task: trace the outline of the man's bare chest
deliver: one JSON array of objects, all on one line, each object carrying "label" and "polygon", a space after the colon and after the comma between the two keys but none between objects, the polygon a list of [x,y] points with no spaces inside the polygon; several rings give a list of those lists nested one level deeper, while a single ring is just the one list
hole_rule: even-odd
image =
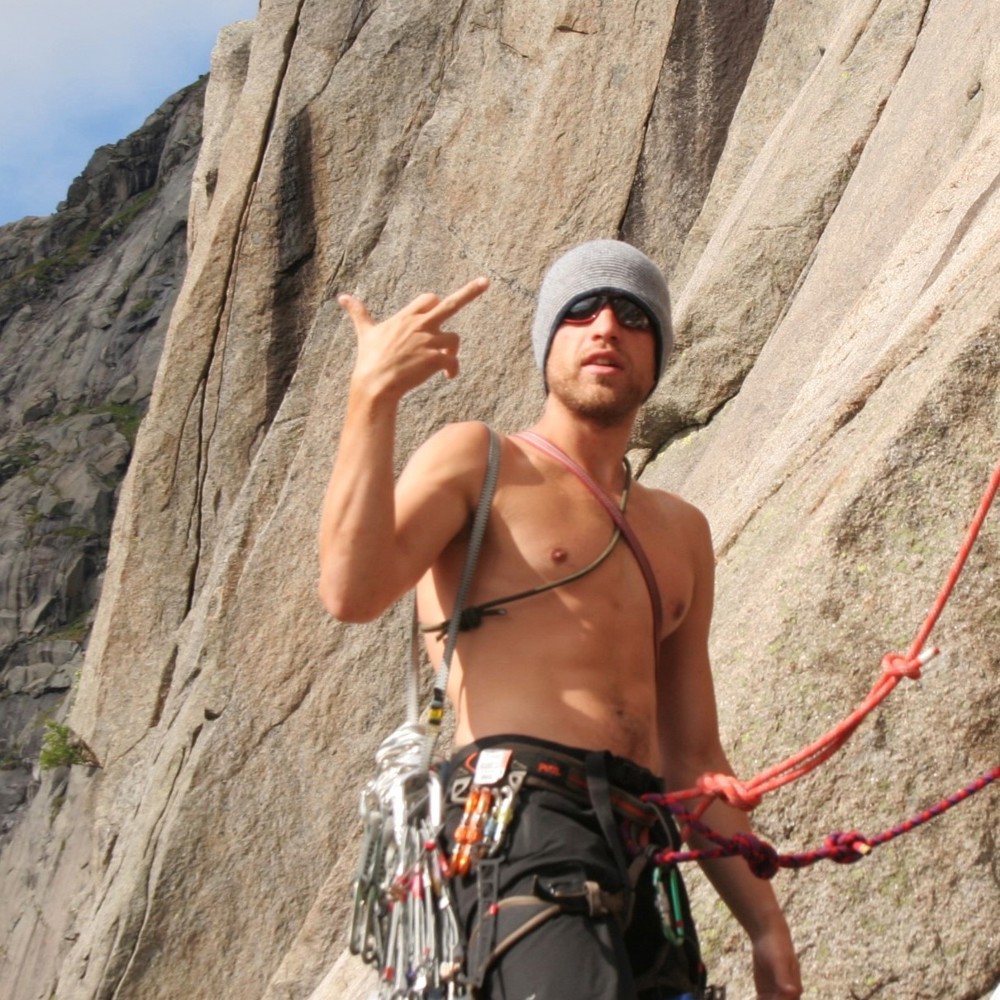
[{"label": "man's bare chest", "polygon": [[[569,484],[519,489],[515,487],[499,490],[489,532],[486,559],[490,590],[559,585],[565,599],[584,612],[639,615],[651,597],[635,556],[607,512],[594,498]],[[665,631],[670,631],[683,617],[691,598],[693,576],[684,541],[667,519],[633,495],[625,513],[649,560],[658,586]]]}]

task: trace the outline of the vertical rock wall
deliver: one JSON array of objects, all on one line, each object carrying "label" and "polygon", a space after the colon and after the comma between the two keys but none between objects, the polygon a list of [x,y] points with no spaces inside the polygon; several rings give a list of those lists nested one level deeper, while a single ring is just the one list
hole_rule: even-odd
[{"label": "vertical rock wall", "polygon": [[[105,590],[71,719],[105,767],[69,776],[64,807],[50,825],[40,805],[4,857],[3,890],[18,915],[0,973],[15,998],[294,997],[363,995],[366,980],[343,961],[323,980],[342,950],[356,826],[354,803],[376,744],[402,712],[403,615],[366,627],[341,627],[323,616],[314,594],[315,518],[336,439],[354,338],[333,297],[353,289],[382,312],[485,272],[492,291],[462,315],[462,378],[426,386],[406,402],[399,459],[440,422],[478,416],[508,431],[533,418],[542,397],[526,344],[534,287],[553,254],[584,238],[625,234],[672,269],[680,349],[637,434],[645,480],[686,493],[709,513],[719,553],[719,603],[713,642],[725,736],[746,775],[800,747],[851,708],[875,678],[882,652],[906,646],[941,580],[998,452],[1000,328],[997,10],[961,0],[856,0],[846,3],[594,3],[472,0],[326,4],[273,0],[253,24],[223,34],[215,56],[192,200],[190,261],[116,520]],[[812,997],[984,996],[999,977],[996,792],[991,791],[856,866],[780,875]],[[782,848],[806,847],[839,826],[875,833],[998,762],[996,519],[992,520],[936,639],[947,653],[918,685],[907,684],[827,770],[764,804],[757,823]],[[750,995],[746,947],[729,919],[699,884],[695,896],[710,960],[736,996]],[[30,846],[41,830],[60,848],[43,859]],[[63,940],[43,949],[46,920]]]}]

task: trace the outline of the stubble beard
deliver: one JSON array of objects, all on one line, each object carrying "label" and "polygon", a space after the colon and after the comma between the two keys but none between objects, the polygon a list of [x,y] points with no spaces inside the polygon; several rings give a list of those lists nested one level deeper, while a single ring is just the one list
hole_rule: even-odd
[{"label": "stubble beard", "polygon": [[550,372],[548,391],[571,412],[601,428],[613,428],[632,421],[645,398],[645,390],[630,380],[616,390],[608,379],[607,383],[599,377],[589,384]]}]

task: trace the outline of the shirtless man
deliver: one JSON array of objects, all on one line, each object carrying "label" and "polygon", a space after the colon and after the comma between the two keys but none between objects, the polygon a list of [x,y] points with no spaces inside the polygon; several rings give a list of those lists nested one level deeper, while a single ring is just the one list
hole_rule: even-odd
[{"label": "shirtless man", "polygon": [[[667,789],[691,788],[702,773],[732,773],[721,745],[707,644],[713,600],[714,555],[707,521],[699,511],[675,495],[633,483],[627,499],[627,518],[649,556],[661,598],[662,618],[655,651],[650,595],[631,549],[620,541],[594,570],[573,582],[514,603],[460,636],[447,690],[456,713],[456,747],[525,744],[564,751],[580,760],[630,761],[660,777]],[[445,298],[424,294],[379,324],[360,300],[345,294],[339,300],[356,327],[358,348],[339,447],[324,503],[320,532],[320,596],[332,616],[352,623],[372,620],[415,585],[421,622],[437,623],[449,616],[487,463],[487,431],[480,423],[449,424],[420,446],[394,484],[393,453],[398,406],[403,395],[440,371],[451,379],[458,374],[459,337],[446,328],[454,316],[489,287],[481,277]],[[616,501],[626,487],[625,453],[636,413],[656,385],[672,345],[667,285],[646,255],[618,241],[595,241],[573,249],[550,268],[540,292],[532,343],[548,389],[542,414],[532,429],[573,459]],[[608,514],[572,471],[516,435],[502,439],[500,477],[469,602],[486,602],[571,574],[593,562],[608,544],[613,528]],[[480,996],[549,999],[556,997],[630,998],[693,995],[699,984],[645,992],[635,958],[614,919],[561,915],[516,943],[488,973]],[[762,998],[799,998],[800,976],[789,930],[769,883],[756,879],[740,858],[705,862],[708,877],[750,937],[757,994]],[[619,846],[607,847],[589,806],[568,820],[563,804],[528,788],[507,846],[509,864],[519,849],[518,821],[529,839],[548,829],[570,858],[588,822],[597,844],[581,848],[587,875],[613,890]],[[704,820],[725,834],[750,830],[745,813],[715,802]],[[472,924],[477,901],[474,871],[459,901]],[[591,849],[606,850],[607,858],[588,868]],[[439,639],[427,639],[433,663],[440,659]],[[562,872],[567,857],[541,861]],[[541,822],[521,818],[533,815],[535,794]],[[519,891],[528,893],[536,882],[521,880]]]}]

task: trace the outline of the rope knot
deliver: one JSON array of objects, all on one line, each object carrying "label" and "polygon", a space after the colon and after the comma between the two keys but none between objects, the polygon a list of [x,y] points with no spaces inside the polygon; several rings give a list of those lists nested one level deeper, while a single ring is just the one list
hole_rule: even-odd
[{"label": "rope knot", "polygon": [[704,795],[721,798],[730,806],[749,812],[756,808],[762,802],[762,794],[752,790],[733,775],[719,773],[713,774],[703,774],[698,780],[697,785],[698,791]]},{"label": "rope knot", "polygon": [[460,613],[458,626],[460,631],[470,631],[476,629],[481,625],[483,618],[482,610],[477,607],[466,607]]},{"label": "rope knot", "polygon": [[828,857],[835,862],[841,864],[849,864],[857,862],[871,852],[872,844],[866,837],[855,831],[848,832],[835,832],[828,835],[824,842],[824,847]]},{"label": "rope knot", "polygon": [[774,847],[752,834],[737,833],[732,837],[733,843],[737,846],[740,855],[744,858],[753,874],[760,879],[771,880],[780,869],[779,856]]},{"label": "rope knot", "polygon": [[905,654],[894,652],[887,653],[880,663],[885,676],[901,678],[905,677],[915,681],[921,679],[921,669],[938,651],[934,648],[923,651],[918,657],[911,657]]}]

